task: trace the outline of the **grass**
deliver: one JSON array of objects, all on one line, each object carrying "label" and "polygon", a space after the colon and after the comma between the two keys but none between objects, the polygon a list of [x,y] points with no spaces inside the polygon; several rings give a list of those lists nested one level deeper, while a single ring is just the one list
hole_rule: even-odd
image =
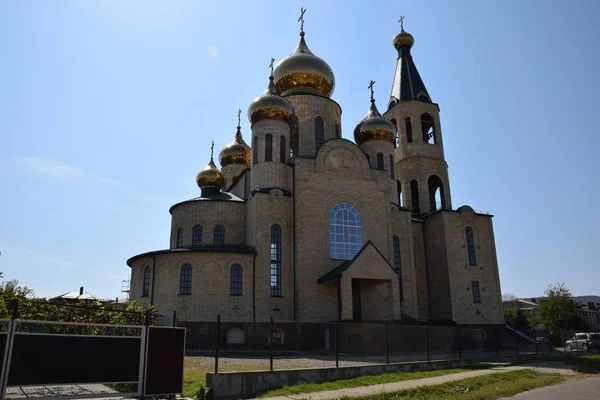
[{"label": "grass", "polygon": [[272,390],[264,393],[260,397],[270,397],[291,395],[330,390],[379,384],[432,377],[470,371],[476,369],[483,369],[488,367],[482,366],[474,366],[468,368],[450,369],[430,371],[414,372],[397,372],[378,375],[362,376],[354,378],[331,381],[320,383],[309,383],[294,385]]},{"label": "grass", "polygon": [[592,355],[588,355],[580,356],[574,359],[569,359],[564,363],[571,365],[576,365],[578,372],[589,374],[600,374],[600,354],[596,354]]},{"label": "grass", "polygon": [[432,386],[424,386],[392,393],[359,398],[363,400],[390,400],[394,399],[411,400],[443,400],[460,398],[462,400],[492,400],[513,395],[536,388],[557,384],[567,380],[567,376],[541,374],[528,370],[521,370],[504,373],[495,373]]}]

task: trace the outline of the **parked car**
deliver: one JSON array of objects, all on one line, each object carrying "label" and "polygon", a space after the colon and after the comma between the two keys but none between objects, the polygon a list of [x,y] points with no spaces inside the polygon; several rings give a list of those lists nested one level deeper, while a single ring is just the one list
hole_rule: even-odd
[{"label": "parked car", "polygon": [[550,341],[548,337],[536,337],[535,340],[537,344],[541,344],[548,345],[550,344]]},{"label": "parked car", "polygon": [[600,333],[576,333],[573,337],[565,342],[565,347],[566,351],[579,350],[585,351],[592,348],[600,348]]}]

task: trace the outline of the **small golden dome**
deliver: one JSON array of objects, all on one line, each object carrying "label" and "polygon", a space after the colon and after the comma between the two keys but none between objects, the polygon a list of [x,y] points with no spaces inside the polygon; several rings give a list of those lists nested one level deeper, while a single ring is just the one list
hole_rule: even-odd
[{"label": "small golden dome", "polygon": [[304,32],[301,32],[301,37],[297,47],[292,54],[278,63],[274,71],[275,83],[279,93],[283,96],[294,93],[303,92],[313,93],[329,97],[331,96],[334,90],[335,80],[333,72],[329,65],[322,59],[316,56],[311,52],[306,44],[304,37]]},{"label": "small golden dome", "polygon": [[354,136],[355,142],[359,145],[369,140],[385,140],[394,144],[395,140],[396,130],[392,122],[388,120],[379,113],[375,104],[375,100],[371,98],[371,105],[367,117],[362,120],[356,127],[354,131]]},{"label": "small golden dome", "polygon": [[409,33],[401,29],[401,32],[396,35],[393,40],[393,44],[397,51],[398,50],[399,50],[401,46],[407,46],[412,47],[414,43],[414,37]]},{"label": "small golden dome", "polygon": [[251,149],[243,139],[240,126],[238,126],[234,140],[222,149],[219,155],[219,160],[222,168],[228,165],[235,164],[245,165],[246,167],[250,167],[251,153]]},{"label": "small golden dome", "polygon": [[272,119],[281,120],[289,123],[294,113],[293,106],[285,99],[278,94],[274,81],[273,75],[269,77],[270,80],[268,88],[263,95],[255,99],[248,109],[248,118],[252,124],[265,119]]},{"label": "small golden dome", "polygon": [[224,185],[224,177],[221,171],[215,165],[212,156],[209,163],[203,170],[202,170],[197,174],[196,181],[199,187],[203,189],[208,187],[217,189],[217,190],[221,189]]}]

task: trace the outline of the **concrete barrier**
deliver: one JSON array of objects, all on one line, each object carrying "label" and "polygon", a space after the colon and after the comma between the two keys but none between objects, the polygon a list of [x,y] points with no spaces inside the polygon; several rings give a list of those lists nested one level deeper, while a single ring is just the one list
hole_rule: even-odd
[{"label": "concrete barrier", "polygon": [[377,375],[394,372],[410,372],[436,370],[462,367],[469,363],[464,360],[443,360],[445,361],[413,362],[333,368],[300,369],[288,370],[266,371],[238,372],[207,373],[206,378],[207,386],[211,388],[211,395],[214,400],[228,400],[247,399],[266,391],[286,386],[304,383],[316,383],[353,378],[366,375]]}]

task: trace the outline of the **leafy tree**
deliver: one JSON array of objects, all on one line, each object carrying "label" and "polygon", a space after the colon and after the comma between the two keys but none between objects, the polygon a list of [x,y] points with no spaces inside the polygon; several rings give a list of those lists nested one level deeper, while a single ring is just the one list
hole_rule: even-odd
[{"label": "leafy tree", "polygon": [[515,295],[509,294],[504,294],[502,297],[502,303],[504,314],[504,318],[506,323],[514,327],[519,330],[526,332],[530,330],[530,326],[528,318],[526,314],[523,310],[519,309],[519,304],[518,300]]}]

